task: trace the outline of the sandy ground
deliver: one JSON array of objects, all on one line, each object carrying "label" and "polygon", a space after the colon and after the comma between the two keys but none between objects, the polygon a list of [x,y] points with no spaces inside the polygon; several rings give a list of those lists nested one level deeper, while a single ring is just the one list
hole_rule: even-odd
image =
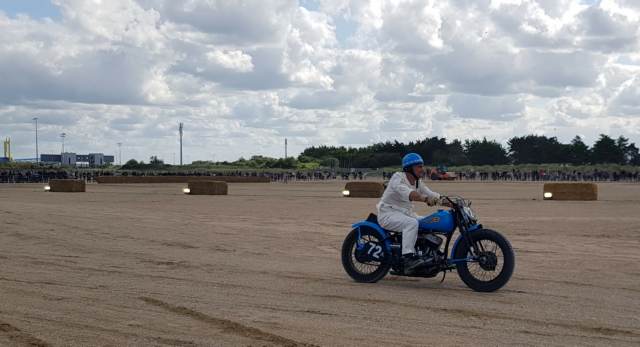
[{"label": "sandy ground", "polygon": [[[640,345],[640,184],[600,184],[600,202],[564,202],[542,201],[540,184],[468,183],[432,183],[433,190],[472,198],[483,225],[501,231],[512,241],[518,262],[512,281],[498,293],[482,294],[471,291],[451,272],[442,284],[438,279],[411,279],[389,276],[377,284],[358,284],[348,279],[341,266],[338,252],[351,223],[373,211],[376,199],[341,198],[342,182],[298,184],[231,184],[229,196],[187,196],[180,193],[181,185],[89,185],[87,193],[44,193],[39,185],[0,185],[0,345],[15,346],[120,346],[159,345],[191,346],[396,345]],[[420,206],[421,214],[430,211]]]}]

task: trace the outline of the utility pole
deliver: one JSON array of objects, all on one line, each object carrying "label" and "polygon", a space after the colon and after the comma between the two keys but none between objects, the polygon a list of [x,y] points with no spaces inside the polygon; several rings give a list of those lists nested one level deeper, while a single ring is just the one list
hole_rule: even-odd
[{"label": "utility pole", "polygon": [[183,122],[179,123],[179,127],[180,143],[180,166],[184,165],[183,164]]},{"label": "utility pole", "polygon": [[286,160],[288,155],[287,153],[288,145],[287,138],[285,138],[285,158]]},{"label": "utility pole", "polygon": [[34,117],[33,119],[35,122],[35,131],[36,157],[36,163],[39,163],[39,158],[38,139],[38,117]]},{"label": "utility pole", "polygon": [[122,153],[121,149],[122,143],[120,142],[118,143],[117,143],[119,151],[119,165],[122,165]]},{"label": "utility pole", "polygon": [[64,132],[60,134],[60,136],[62,140],[62,152],[60,153],[64,153],[65,152],[64,145],[65,140],[66,136],[66,132],[65,134]]}]

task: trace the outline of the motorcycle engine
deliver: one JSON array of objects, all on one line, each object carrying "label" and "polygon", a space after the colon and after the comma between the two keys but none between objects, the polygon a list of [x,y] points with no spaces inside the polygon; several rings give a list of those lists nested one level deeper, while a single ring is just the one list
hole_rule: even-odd
[{"label": "motorcycle engine", "polygon": [[440,247],[443,241],[441,238],[433,234],[419,234],[416,243],[416,250],[419,256],[424,256],[433,257],[435,261],[440,252]]}]

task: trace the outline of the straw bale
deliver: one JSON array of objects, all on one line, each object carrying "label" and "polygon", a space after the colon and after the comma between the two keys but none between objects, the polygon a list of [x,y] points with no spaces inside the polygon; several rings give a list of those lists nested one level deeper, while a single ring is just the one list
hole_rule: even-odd
[{"label": "straw bale", "polygon": [[53,179],[49,180],[50,192],[86,192],[86,184],[84,180],[66,179]]},{"label": "straw bale", "polygon": [[226,182],[218,181],[211,181],[192,181],[188,182],[188,187],[191,195],[228,195],[228,186]]},{"label": "straw bale", "polygon": [[598,189],[596,184],[592,183],[545,183],[543,189],[543,193],[548,192],[552,193],[552,198],[545,198],[545,200],[562,200],[567,201],[571,200],[582,201],[588,201],[597,200],[598,194]]},{"label": "straw bale", "polygon": [[380,198],[385,190],[384,184],[382,182],[360,181],[356,181],[352,182],[348,182],[345,186],[345,190],[349,190],[349,197],[364,198]]}]

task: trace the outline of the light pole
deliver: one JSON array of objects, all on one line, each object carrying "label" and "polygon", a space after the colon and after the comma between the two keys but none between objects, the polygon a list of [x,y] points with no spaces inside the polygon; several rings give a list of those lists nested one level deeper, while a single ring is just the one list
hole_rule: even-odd
[{"label": "light pole", "polygon": [[65,152],[64,148],[64,144],[66,135],[67,134],[63,132],[63,133],[60,134],[60,136],[62,140],[62,150],[61,154]]},{"label": "light pole", "polygon": [[33,119],[35,122],[35,131],[36,157],[36,163],[39,163],[39,158],[38,139],[38,117],[34,117]]},{"label": "light pole", "polygon": [[184,165],[183,164],[183,123],[179,123],[179,127],[180,143],[180,166]]},{"label": "light pole", "polygon": [[120,142],[118,143],[117,143],[119,150],[119,165],[122,165],[122,153],[121,149],[122,143]]}]

